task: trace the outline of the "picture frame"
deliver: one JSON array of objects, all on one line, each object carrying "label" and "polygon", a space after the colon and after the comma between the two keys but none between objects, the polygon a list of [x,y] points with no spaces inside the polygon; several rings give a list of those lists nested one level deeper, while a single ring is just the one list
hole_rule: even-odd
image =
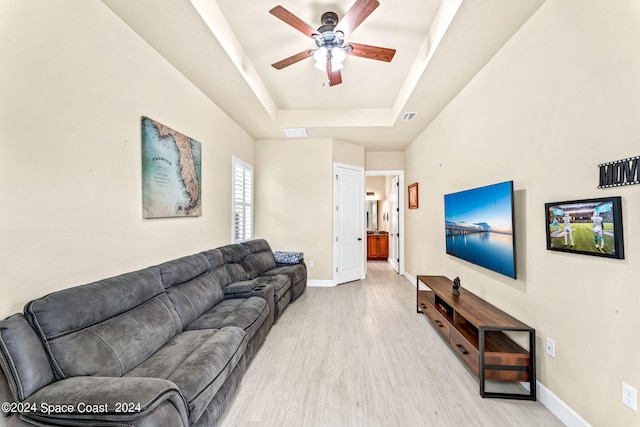
[{"label": "picture frame", "polygon": [[201,187],[202,151],[201,143],[149,117],[143,116],[141,120],[142,171],[142,203],[144,219],[180,217],[196,217],[202,215],[202,191]]},{"label": "picture frame", "polygon": [[411,184],[408,187],[408,208],[411,209],[417,209],[418,207],[418,182]]},{"label": "picture frame", "polygon": [[545,203],[546,244],[549,250],[620,259],[624,259],[624,248],[622,210],[621,197],[605,197],[549,203]]}]

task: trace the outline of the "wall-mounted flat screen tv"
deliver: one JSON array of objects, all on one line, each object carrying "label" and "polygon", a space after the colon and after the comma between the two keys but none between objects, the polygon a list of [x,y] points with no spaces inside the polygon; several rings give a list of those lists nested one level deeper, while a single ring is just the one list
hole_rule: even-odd
[{"label": "wall-mounted flat screen tv", "polygon": [[608,197],[549,203],[545,203],[547,249],[613,258],[624,259],[621,197]]},{"label": "wall-mounted flat screen tv", "polygon": [[513,188],[513,180],[501,183],[450,194],[444,196],[446,246],[446,253],[515,279],[516,275],[516,267]]}]

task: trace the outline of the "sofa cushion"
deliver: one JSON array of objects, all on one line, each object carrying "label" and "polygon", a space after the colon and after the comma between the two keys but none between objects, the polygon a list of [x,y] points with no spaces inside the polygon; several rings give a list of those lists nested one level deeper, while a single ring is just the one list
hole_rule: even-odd
[{"label": "sofa cushion", "polygon": [[251,340],[269,314],[269,309],[266,300],[260,297],[251,297],[249,298],[241,298],[229,299],[221,302],[198,318],[185,329],[189,330],[210,329],[219,329],[226,326],[236,326],[244,329],[247,335],[248,340]]},{"label": "sofa cushion", "polygon": [[207,259],[209,263],[211,269],[214,269],[225,266],[225,262],[222,251],[219,249],[213,249],[202,252],[202,253]]},{"label": "sofa cushion", "polygon": [[220,285],[223,289],[230,283],[231,283],[231,279],[227,270],[222,252],[218,249],[211,249],[201,253],[207,258],[211,270],[218,281]]},{"label": "sofa cushion", "polygon": [[247,257],[247,251],[244,245],[238,244],[232,244],[218,248],[221,252],[230,278],[232,282],[254,279],[257,275],[251,263]]},{"label": "sofa cushion", "polygon": [[62,378],[77,376],[121,376],[146,359],[182,329],[180,318],[165,292],[158,268],[151,267],[146,269],[121,275],[89,284],[65,289],[30,302],[25,306],[25,313],[45,346],[57,377]]},{"label": "sofa cushion", "polygon": [[241,381],[247,369],[247,359],[246,355],[242,357],[231,374],[227,378],[224,384],[216,394],[209,404],[207,408],[203,413],[194,427],[206,427],[217,426],[222,418],[226,409],[233,400],[240,386]]},{"label": "sofa cushion", "polygon": [[209,260],[202,254],[196,254],[169,261],[158,266],[165,289],[166,288],[170,288],[171,286],[184,283],[201,275],[210,270]]},{"label": "sofa cushion", "polygon": [[276,267],[277,265],[272,251],[267,241],[263,239],[257,239],[241,243],[245,248],[248,254],[247,257],[253,268],[256,276],[262,275],[264,272]]},{"label": "sofa cushion", "polygon": [[259,284],[270,285],[274,287],[274,300],[277,302],[290,288],[292,283],[288,276],[284,274],[279,274],[277,275],[265,275],[261,276],[256,279]]},{"label": "sofa cushion", "polygon": [[218,282],[212,272],[209,272],[186,283],[174,286],[166,291],[169,297],[180,317],[183,328],[191,323],[201,315],[209,310],[224,299],[224,294]]},{"label": "sofa cushion", "polygon": [[222,254],[225,263],[235,263],[240,261],[246,257],[247,253],[246,248],[242,244],[237,243],[231,244],[224,246],[218,248]]},{"label": "sofa cushion", "polygon": [[279,266],[264,273],[266,275],[274,275],[283,274],[288,276],[291,280],[292,284],[294,284],[304,280],[306,281],[307,272],[304,264],[300,263],[301,264],[283,265]]},{"label": "sofa cushion", "polygon": [[203,254],[199,254],[167,262],[158,266],[168,295],[180,318],[183,328],[224,299],[224,293],[214,274],[210,270],[209,262]]},{"label": "sofa cushion", "polygon": [[186,331],[177,335],[154,354],[126,375],[126,377],[149,377],[169,380],[176,384],[187,402],[189,410],[189,424],[195,423],[243,356],[247,343],[246,334],[242,328],[229,326],[221,329],[195,330]]},{"label": "sofa cushion", "polygon": [[[38,425],[55,426],[128,426],[157,425],[168,426],[175,425],[186,426],[188,421],[188,411],[186,403],[176,385],[171,381],[155,378],[81,376],[61,380],[41,389],[28,398],[26,402],[31,410],[25,411],[20,416]],[[160,421],[155,414],[158,408],[163,406],[165,402],[170,404],[175,410],[162,412],[167,418]],[[33,410],[35,408],[45,408],[45,410]],[[75,410],[69,412],[70,406]],[[140,421],[145,419],[146,423]]]},{"label": "sofa cushion", "polygon": [[[22,314],[16,314],[0,321],[0,365],[5,374],[12,395],[15,402],[21,402],[39,389],[53,382],[55,378],[43,346],[35,332]],[[10,400],[6,395],[6,401]]]}]

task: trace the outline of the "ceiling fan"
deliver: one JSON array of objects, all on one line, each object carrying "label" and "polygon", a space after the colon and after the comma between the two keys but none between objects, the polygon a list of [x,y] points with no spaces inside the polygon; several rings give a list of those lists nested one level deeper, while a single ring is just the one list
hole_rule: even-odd
[{"label": "ceiling fan", "polygon": [[380,4],[378,0],[357,0],[340,21],[335,12],[326,12],[321,15],[321,25],[317,30],[281,6],[276,6],[268,12],[315,40],[317,49],[305,50],[271,65],[278,70],[291,65],[309,57],[314,57],[317,68],[326,69],[329,79],[330,87],[342,83],[341,71],[342,62],[347,54],[381,61],[390,62],[395,54],[395,49],[391,49],[349,42],[345,43],[345,38],[357,28]]}]

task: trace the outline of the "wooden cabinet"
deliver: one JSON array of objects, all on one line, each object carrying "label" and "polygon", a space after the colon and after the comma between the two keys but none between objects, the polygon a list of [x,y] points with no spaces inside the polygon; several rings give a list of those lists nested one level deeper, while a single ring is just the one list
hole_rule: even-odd
[{"label": "wooden cabinet", "polygon": [[[417,276],[417,311],[424,314],[457,355],[480,379],[480,393],[482,397],[496,397],[517,399],[536,400],[535,353],[535,330],[461,287],[458,296],[452,294],[452,282],[444,276]],[[486,380],[500,381],[523,382],[529,383],[529,394],[493,392],[486,391]],[[511,334],[525,334],[528,341],[528,349],[523,348],[504,332]],[[420,283],[424,284],[430,290],[420,290]]]},{"label": "wooden cabinet", "polygon": [[388,256],[388,234],[368,234],[367,237],[367,260],[387,260]]}]

